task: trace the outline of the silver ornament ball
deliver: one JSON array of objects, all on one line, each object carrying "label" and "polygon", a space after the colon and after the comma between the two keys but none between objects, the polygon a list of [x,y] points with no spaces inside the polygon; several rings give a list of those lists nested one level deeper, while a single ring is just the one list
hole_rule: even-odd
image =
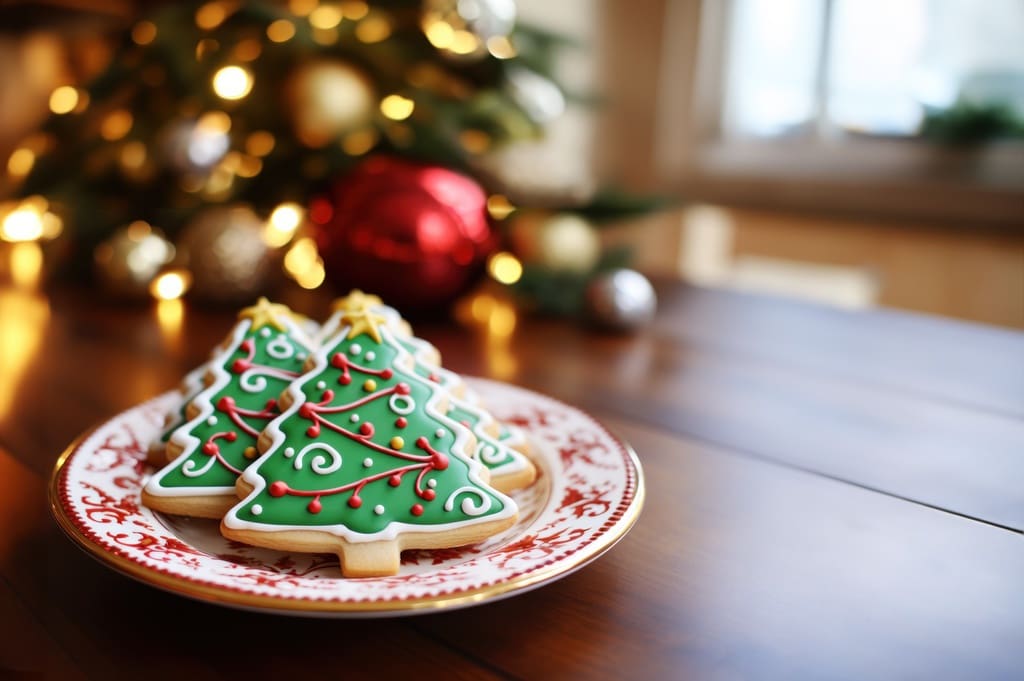
[{"label": "silver ornament ball", "polygon": [[246,204],[206,207],[190,222],[179,238],[178,245],[187,257],[188,266],[193,276],[192,292],[198,297],[212,302],[237,303],[250,300],[265,290],[275,269],[276,255],[263,238],[264,223]]},{"label": "silver ornament ball", "polygon": [[656,309],[656,295],[650,281],[641,273],[628,269],[616,269],[597,275],[587,286],[585,299],[588,313],[592,320],[606,327],[623,330],[632,330],[648,324],[653,320]]}]

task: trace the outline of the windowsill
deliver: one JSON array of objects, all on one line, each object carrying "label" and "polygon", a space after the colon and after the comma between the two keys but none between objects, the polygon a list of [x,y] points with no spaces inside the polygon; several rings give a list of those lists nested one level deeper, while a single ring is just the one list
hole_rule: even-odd
[{"label": "windowsill", "polygon": [[965,148],[941,147],[915,140],[885,139],[856,139],[818,142],[795,140],[718,142],[701,145],[680,170],[675,187],[689,198],[762,207],[805,209],[883,218],[913,219],[1017,229],[1024,228],[1024,142],[1008,142]]}]

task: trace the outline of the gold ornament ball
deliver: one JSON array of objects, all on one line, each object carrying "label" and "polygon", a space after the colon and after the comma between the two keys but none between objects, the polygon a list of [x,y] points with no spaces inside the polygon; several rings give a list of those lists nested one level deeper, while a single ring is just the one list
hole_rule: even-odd
[{"label": "gold ornament ball", "polygon": [[144,297],[147,293],[149,284],[161,268],[175,257],[175,248],[164,236],[162,232],[143,221],[137,221],[117,231],[94,250],[94,269],[98,279],[109,293],[125,297]]},{"label": "gold ornament ball", "polygon": [[370,80],[363,71],[343,61],[331,60],[319,60],[304,64],[296,69],[290,77],[286,86],[288,103],[295,132],[300,141],[307,146],[315,148],[324,146],[344,133],[358,129],[371,121],[379,100]]},{"label": "gold ornament ball", "polygon": [[539,212],[526,212],[514,218],[511,234],[513,248],[524,262],[541,266],[552,270],[576,272],[587,272],[597,264],[601,253],[600,238],[591,224],[580,216],[570,213],[551,214]]},{"label": "gold ornament ball", "polygon": [[183,251],[193,278],[192,294],[208,301],[223,303],[237,303],[250,301],[264,291],[275,271],[276,255],[263,239],[264,223],[247,205],[216,206],[204,209],[188,224],[178,240],[178,247]]}]

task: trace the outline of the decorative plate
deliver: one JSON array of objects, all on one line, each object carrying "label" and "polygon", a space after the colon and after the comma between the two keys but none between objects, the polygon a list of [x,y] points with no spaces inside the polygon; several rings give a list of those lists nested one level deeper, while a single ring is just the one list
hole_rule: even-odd
[{"label": "decorative plate", "polygon": [[143,463],[147,445],[158,433],[164,415],[177,397],[169,392],[120,414],[79,439],[57,461],[50,484],[50,504],[60,527],[76,542],[103,563],[142,582],[192,598],[244,608],[285,613],[347,617],[397,615],[471,605],[519,593],[567,575],[601,555],[626,534],[635,521],[643,504],[644,486],[640,465],[631,449],[583,411],[531,391],[483,379],[467,379],[498,418],[525,429],[540,476],[532,487],[511,493],[521,508],[518,524],[482,543],[457,549],[404,551],[398,576],[358,579],[342,578],[334,555],[286,553],[252,547],[222,538],[216,521],[165,516],[139,505],[139,493],[153,469]]}]

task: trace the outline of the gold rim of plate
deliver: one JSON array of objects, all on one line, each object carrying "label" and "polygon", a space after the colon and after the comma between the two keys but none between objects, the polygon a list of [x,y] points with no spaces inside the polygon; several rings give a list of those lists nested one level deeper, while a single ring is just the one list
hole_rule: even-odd
[{"label": "gold rim of plate", "polygon": [[632,501],[616,524],[591,544],[583,548],[567,562],[562,562],[497,583],[449,595],[431,597],[361,602],[288,598],[246,593],[229,588],[204,584],[167,574],[118,555],[83,534],[68,515],[67,511],[61,503],[59,491],[60,475],[64,467],[80,446],[99,426],[89,429],[74,440],[62,453],[54,465],[48,485],[48,498],[51,512],[62,531],[93,558],[138,581],[163,590],[205,602],[278,613],[337,614],[410,614],[469,606],[500,598],[574,572],[602,555],[615,545],[634,525],[643,507],[645,498],[645,484],[641,465],[633,448],[614,433],[608,432],[625,450],[636,477],[636,488]]}]

